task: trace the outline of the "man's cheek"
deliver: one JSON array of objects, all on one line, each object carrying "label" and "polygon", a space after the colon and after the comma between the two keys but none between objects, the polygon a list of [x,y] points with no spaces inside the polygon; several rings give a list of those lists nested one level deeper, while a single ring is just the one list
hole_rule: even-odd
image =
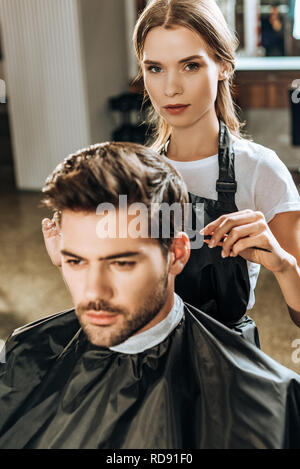
[{"label": "man's cheek", "polygon": [[[158,277],[156,276],[154,272],[150,272],[145,269],[137,275],[135,279],[131,284],[131,288],[132,292],[140,293],[143,294],[152,289],[153,287],[157,282]],[[132,296],[135,297],[135,295]]]},{"label": "man's cheek", "polygon": [[72,283],[70,273],[68,272],[68,268],[67,268],[65,263],[63,261],[61,271],[63,279],[66,285],[69,289],[71,292],[72,288]]},{"label": "man's cheek", "polygon": [[82,295],[81,291],[82,287],[82,281],[81,283],[77,277],[71,272],[70,273],[69,267],[64,264],[62,266],[62,273],[64,281],[72,297],[73,301],[75,305],[79,302],[80,302],[80,298]]}]

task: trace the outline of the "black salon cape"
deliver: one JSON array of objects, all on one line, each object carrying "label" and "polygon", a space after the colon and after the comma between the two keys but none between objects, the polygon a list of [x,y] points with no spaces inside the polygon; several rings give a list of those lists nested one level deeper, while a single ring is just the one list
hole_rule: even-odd
[{"label": "black salon cape", "polygon": [[216,448],[300,448],[300,377],[270,358],[235,332],[192,307],[186,305],[184,318],[169,336],[159,344],[139,354],[125,354],[90,345],[80,328],[73,310],[61,313],[25,326],[15,331],[6,344],[7,363],[0,365],[0,448],[90,448],[129,449],[149,448],[153,449]]}]

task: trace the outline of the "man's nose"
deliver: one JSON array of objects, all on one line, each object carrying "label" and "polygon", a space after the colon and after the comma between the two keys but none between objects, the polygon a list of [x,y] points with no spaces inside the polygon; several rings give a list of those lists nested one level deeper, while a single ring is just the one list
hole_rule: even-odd
[{"label": "man's nose", "polygon": [[183,86],[180,78],[177,73],[172,72],[168,74],[167,74],[165,82],[164,91],[166,96],[168,97],[172,97],[178,94],[182,94],[183,90]]},{"label": "man's nose", "polygon": [[104,300],[108,300],[112,298],[114,294],[114,290],[108,274],[103,266],[92,266],[87,273],[86,279],[85,292],[86,301],[95,301],[100,298]]}]

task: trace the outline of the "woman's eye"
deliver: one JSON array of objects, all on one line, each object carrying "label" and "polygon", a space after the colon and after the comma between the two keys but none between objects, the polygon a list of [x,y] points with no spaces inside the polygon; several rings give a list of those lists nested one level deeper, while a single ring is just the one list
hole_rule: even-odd
[{"label": "woman's eye", "polygon": [[198,70],[200,67],[201,66],[197,63],[190,63],[185,66],[189,68],[189,70]]},{"label": "woman's eye", "polygon": [[149,71],[153,73],[159,73],[161,70],[161,68],[157,66],[150,66],[146,69]]}]

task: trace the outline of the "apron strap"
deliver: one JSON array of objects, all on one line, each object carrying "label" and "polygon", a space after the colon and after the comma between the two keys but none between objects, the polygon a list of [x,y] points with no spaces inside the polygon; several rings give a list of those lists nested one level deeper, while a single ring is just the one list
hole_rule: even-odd
[{"label": "apron strap", "polygon": [[[228,129],[228,128],[223,121],[219,120],[219,131],[218,154],[219,174],[219,178],[216,182],[216,190],[218,194],[218,201],[222,203],[227,202],[235,202],[235,194],[237,190],[237,183],[235,179],[234,160],[235,156],[232,143],[232,138]],[[166,148],[170,140],[170,136],[166,143],[161,146],[158,150],[158,154],[166,154]]]},{"label": "apron strap", "polygon": [[235,199],[235,194],[237,190],[237,183],[235,179],[234,160],[235,157],[232,142],[232,138],[228,129],[224,122],[219,120],[220,127],[219,134],[218,156],[219,168],[219,178],[216,182],[216,190],[218,194],[218,202],[228,202],[229,200],[234,201]]}]

